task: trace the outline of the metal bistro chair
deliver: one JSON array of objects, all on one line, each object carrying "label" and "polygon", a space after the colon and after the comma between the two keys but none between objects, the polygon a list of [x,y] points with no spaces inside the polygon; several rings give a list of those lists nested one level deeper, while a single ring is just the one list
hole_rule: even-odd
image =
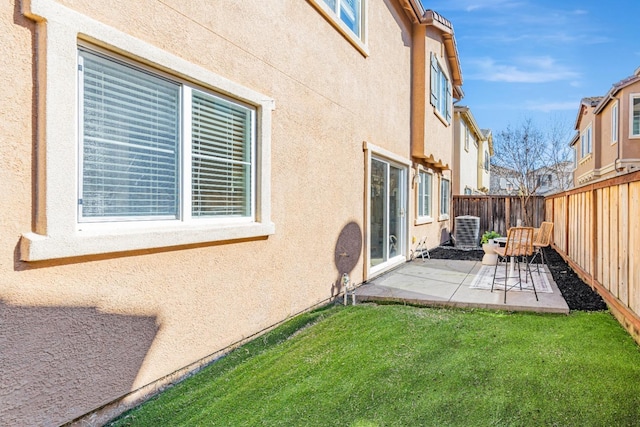
[{"label": "metal bistro chair", "polygon": [[[529,275],[537,302],[538,298],[530,268],[529,257],[533,256],[533,235],[534,229],[530,227],[512,227],[508,232],[505,248],[496,248],[494,249],[497,254],[499,259],[495,267],[491,290],[492,293],[496,282],[496,275],[498,266],[501,258],[505,263],[504,292],[504,304],[506,300],[507,291],[518,285],[522,288],[522,280],[520,266],[520,259],[523,259],[526,268],[525,279],[528,283],[527,272]],[[508,271],[509,257],[512,262],[516,262],[516,267],[518,271],[518,283],[509,287],[508,282],[509,276]]]},{"label": "metal bistro chair", "polygon": [[[535,236],[533,242],[534,254],[530,262],[533,263],[538,255],[540,255],[542,265],[546,265],[544,258],[544,254],[543,250],[545,247],[549,247],[551,239],[553,227],[554,224],[551,222],[543,222],[538,232]],[[539,267],[540,263],[536,263],[537,272],[540,274],[540,270]]]}]

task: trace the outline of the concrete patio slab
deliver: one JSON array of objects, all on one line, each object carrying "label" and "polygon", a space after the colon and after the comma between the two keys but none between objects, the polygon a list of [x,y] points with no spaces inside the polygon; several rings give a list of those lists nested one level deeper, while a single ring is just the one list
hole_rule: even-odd
[{"label": "concrete patio slab", "polygon": [[541,312],[569,314],[569,309],[550,273],[546,268],[542,274],[546,274],[552,288],[552,293],[538,292],[537,302],[533,292],[511,290],[507,292],[507,300],[504,304],[504,290],[497,290],[473,289],[469,287],[482,265],[475,261],[464,261],[434,259],[430,260],[416,260],[409,262],[362,285],[355,290],[357,302],[374,301],[401,302],[418,305],[492,309],[496,310]]}]

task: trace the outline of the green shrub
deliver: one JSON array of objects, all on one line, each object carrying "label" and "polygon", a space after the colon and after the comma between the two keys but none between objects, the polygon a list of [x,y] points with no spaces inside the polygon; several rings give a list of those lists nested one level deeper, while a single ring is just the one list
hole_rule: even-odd
[{"label": "green shrub", "polygon": [[491,239],[502,237],[500,233],[493,231],[488,231],[484,233],[481,239],[481,244],[489,243],[487,242]]}]

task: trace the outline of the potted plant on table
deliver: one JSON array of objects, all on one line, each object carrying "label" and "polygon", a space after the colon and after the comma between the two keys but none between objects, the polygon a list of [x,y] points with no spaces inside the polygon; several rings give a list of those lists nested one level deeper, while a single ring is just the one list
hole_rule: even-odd
[{"label": "potted plant on table", "polygon": [[493,231],[486,231],[482,236],[481,240],[481,244],[485,244],[490,243],[488,244],[493,244],[496,243],[492,240],[496,238],[502,237],[500,233]]}]

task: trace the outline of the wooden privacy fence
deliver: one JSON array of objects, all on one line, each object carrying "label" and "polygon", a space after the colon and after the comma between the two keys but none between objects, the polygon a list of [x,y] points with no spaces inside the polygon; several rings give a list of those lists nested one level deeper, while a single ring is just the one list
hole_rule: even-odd
[{"label": "wooden privacy fence", "polygon": [[545,202],[547,221],[554,221],[554,247],[567,261],[575,271],[601,295],[622,325],[629,331],[636,341],[640,342],[640,171],[581,187],[548,197]]},{"label": "wooden privacy fence", "polygon": [[[509,228],[516,225],[518,219],[522,220],[523,224],[534,227],[538,227],[545,218],[545,199],[541,196],[534,196],[530,197],[526,207],[527,215],[525,219],[522,211],[521,198],[517,196],[470,196],[454,195],[452,200],[453,204],[452,209],[453,217],[468,215],[480,217],[480,234],[491,230],[496,231],[505,236]],[[455,221],[452,221],[452,227],[455,227]]]}]

